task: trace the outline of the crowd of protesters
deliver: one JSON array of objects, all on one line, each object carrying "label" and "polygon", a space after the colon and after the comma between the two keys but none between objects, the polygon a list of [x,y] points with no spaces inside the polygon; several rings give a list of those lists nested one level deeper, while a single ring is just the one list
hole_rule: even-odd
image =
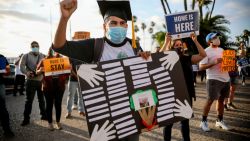
[{"label": "crowd of protesters", "polygon": [[[34,41],[31,43],[30,52],[22,55],[16,62],[16,77],[13,95],[16,96],[18,85],[22,85],[19,91],[20,95],[26,94],[26,98],[21,126],[26,126],[30,124],[32,108],[32,104],[34,100],[35,94],[37,94],[41,116],[41,120],[48,120],[48,129],[52,131],[55,129],[63,129],[60,122],[62,110],[62,101],[66,88],[66,84],[68,79],[67,104],[67,111],[66,118],[71,118],[73,103],[75,95],[77,95],[78,101],[78,111],[81,116],[85,116],[82,96],[79,92],[79,86],[75,66],[80,64],[73,59],[84,61],[82,62],[103,61],[117,59],[118,54],[116,48],[118,46],[124,48],[126,54],[125,58],[136,55],[130,43],[130,39],[126,38],[127,22],[130,19],[123,15],[113,14],[121,9],[113,9],[104,15],[104,24],[105,36],[103,39],[105,42],[103,51],[104,55],[96,61],[93,56],[89,56],[90,48],[83,48],[87,45],[94,46],[93,40],[79,41],[66,41],[66,25],[71,15],[75,10],[77,6],[73,4],[69,5],[61,3],[61,8],[62,14],[54,42],[47,55],[42,54],[39,50],[40,47],[38,42]],[[216,102],[217,119],[214,126],[220,127],[225,130],[231,129],[223,120],[224,110],[233,109],[238,108],[233,104],[233,100],[237,86],[237,80],[240,75],[242,87],[246,85],[245,78],[248,74],[247,67],[250,60],[246,57],[246,53],[244,43],[241,44],[238,50],[238,58],[235,71],[229,72],[220,72],[220,68],[222,61],[222,55],[224,50],[220,47],[220,39],[218,33],[209,33],[206,37],[206,41],[209,47],[202,47],[199,43],[195,34],[193,32],[190,36],[198,50],[198,54],[190,55],[184,52],[183,43],[181,39],[174,40],[171,46],[171,36],[167,33],[164,45],[158,52],[163,52],[169,50],[175,50],[180,57],[180,61],[182,66],[190,100],[192,106],[192,99],[195,99],[195,91],[194,87],[198,83],[196,79],[197,72],[202,71],[202,76],[206,70],[206,81],[207,99],[204,105],[203,113],[201,119],[200,128],[205,132],[210,131],[207,120],[209,114],[210,108],[214,101]],[[5,89],[3,81],[3,75],[9,74],[9,65],[5,57],[0,55],[1,62],[0,69],[7,70],[0,73],[0,100],[1,120],[5,136],[15,136],[10,127],[9,116],[5,103]],[[46,76],[44,72],[44,59],[57,58],[63,57],[59,53],[63,54],[71,58],[72,69],[71,74],[62,74],[50,76]],[[183,139],[186,141],[190,140],[189,120],[184,120],[181,122]],[[171,140],[171,132],[173,124],[164,127],[164,140]],[[52,113],[53,105],[55,105],[56,119],[55,128],[53,122]],[[135,135],[125,139],[139,141],[139,136]],[[117,37],[113,37],[117,29],[122,35]],[[141,52],[140,55],[144,58],[148,57],[146,52]],[[24,78],[26,78],[26,82],[24,83]],[[71,55],[71,52],[76,53]],[[24,91],[24,85],[25,83],[25,92]],[[18,70],[20,66],[20,71]]]}]

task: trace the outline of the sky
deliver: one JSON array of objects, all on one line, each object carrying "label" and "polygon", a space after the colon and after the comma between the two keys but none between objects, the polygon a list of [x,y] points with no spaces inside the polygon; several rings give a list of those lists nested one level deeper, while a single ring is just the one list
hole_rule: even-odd
[{"label": "sky", "polygon": [[[8,57],[16,57],[22,53],[26,53],[30,51],[30,43],[33,41],[38,41],[40,46],[40,51],[45,54],[46,54],[53,40],[60,16],[59,0],[44,0],[40,1],[36,0],[0,0],[0,31],[1,35],[0,42],[0,53]],[[90,32],[92,38],[104,36],[102,25],[103,23],[102,15],[101,17],[96,0],[78,0],[78,7],[71,17],[67,29],[67,38],[69,41],[76,31],[86,31]],[[229,35],[231,41],[234,41],[236,35],[240,35],[244,29],[250,30],[250,0],[216,0],[215,8],[213,14],[214,15],[220,14],[225,16],[230,21],[230,25],[227,25],[231,31]],[[137,24],[140,26],[143,21],[149,27],[151,21],[155,21],[156,25],[154,32],[164,30],[161,25],[165,23],[163,9],[160,0],[130,0],[131,7],[133,15],[136,15],[138,19]],[[141,29],[136,35],[142,38],[140,42],[144,50],[154,50],[156,44],[151,41],[151,36],[146,28],[144,35]],[[183,0],[168,0],[172,13],[185,11],[184,10]],[[127,37],[131,37],[131,22],[129,22],[129,28]],[[188,0],[188,9],[191,10],[191,0]],[[208,10],[204,7],[204,13]],[[211,9],[212,4],[209,8]]]}]

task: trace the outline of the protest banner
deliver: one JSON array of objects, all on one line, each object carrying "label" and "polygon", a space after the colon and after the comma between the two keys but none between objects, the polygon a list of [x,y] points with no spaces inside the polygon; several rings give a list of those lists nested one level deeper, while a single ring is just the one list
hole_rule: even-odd
[{"label": "protest banner", "polygon": [[90,32],[80,31],[78,31],[74,33],[74,37],[73,38],[74,40],[78,40],[89,39],[90,37]]},{"label": "protest banner", "polygon": [[71,66],[68,58],[52,58],[50,59],[45,59],[44,62],[44,68],[45,76],[50,76],[62,74],[69,73],[71,72]]},{"label": "protest banner", "polygon": [[190,103],[182,69],[179,61],[179,57],[175,51],[169,51],[162,53],[155,53],[151,55],[150,59],[145,60],[138,56],[102,62],[95,64],[84,64],[77,67],[77,71],[80,88],[80,92],[82,93],[89,133],[93,140],[99,136],[102,136],[109,140],[119,140],[126,137],[155,129],[187,118],[191,118],[193,112]]},{"label": "protest banner", "polygon": [[223,55],[222,59],[223,59],[221,67],[221,71],[224,72],[235,71],[236,67],[235,64],[236,66],[236,52],[233,50],[225,50],[223,51]]},{"label": "protest banner", "polygon": [[165,16],[167,28],[167,32],[169,32],[172,37],[172,39],[185,38],[190,36],[190,33],[194,32],[197,35],[199,35],[199,16],[198,11],[188,11],[184,12],[171,14],[169,14]]},{"label": "protest banner", "polygon": [[249,62],[250,62],[248,59],[249,58],[243,57],[245,58],[240,58],[238,61],[238,63],[241,68],[245,68],[249,66],[250,66]]}]

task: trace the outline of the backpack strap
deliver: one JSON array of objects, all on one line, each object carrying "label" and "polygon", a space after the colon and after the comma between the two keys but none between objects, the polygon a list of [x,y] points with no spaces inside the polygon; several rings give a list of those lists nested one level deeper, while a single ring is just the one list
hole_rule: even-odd
[{"label": "backpack strap", "polygon": [[104,45],[104,39],[102,38],[95,38],[94,48],[93,63],[96,63],[100,61],[103,51]]}]

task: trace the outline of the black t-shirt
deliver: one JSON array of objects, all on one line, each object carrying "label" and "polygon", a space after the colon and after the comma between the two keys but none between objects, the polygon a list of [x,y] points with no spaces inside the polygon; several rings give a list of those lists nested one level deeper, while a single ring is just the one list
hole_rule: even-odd
[{"label": "black t-shirt", "polygon": [[[10,65],[9,64],[7,60],[4,56],[0,54],[0,70],[2,70],[6,68],[6,66]],[[3,73],[0,73],[0,84],[4,84],[4,80]]]},{"label": "black t-shirt", "polygon": [[196,99],[194,86],[193,77],[192,64],[191,60],[192,56],[188,55],[190,56],[183,55],[181,57],[180,55],[180,60],[182,67],[184,75],[185,80],[189,95],[191,101],[191,98],[194,98],[194,100]]},{"label": "black t-shirt", "polygon": [[[95,46],[95,42],[96,38],[92,38],[90,39],[75,41],[66,41],[66,43],[60,48],[54,48],[52,44],[52,46],[53,50],[59,53],[69,57],[69,58],[73,58],[82,62],[83,63],[93,63],[94,59],[94,52],[96,52],[96,50],[94,50]],[[113,47],[120,47],[124,45],[128,42],[131,44],[131,39],[127,38],[121,43],[119,44],[114,44],[111,42],[105,37],[104,36],[103,40]],[[143,51],[142,50],[139,44],[137,44],[137,49],[134,50],[137,55],[138,50],[139,51]],[[99,54],[102,55],[102,54],[103,53]]]}]

